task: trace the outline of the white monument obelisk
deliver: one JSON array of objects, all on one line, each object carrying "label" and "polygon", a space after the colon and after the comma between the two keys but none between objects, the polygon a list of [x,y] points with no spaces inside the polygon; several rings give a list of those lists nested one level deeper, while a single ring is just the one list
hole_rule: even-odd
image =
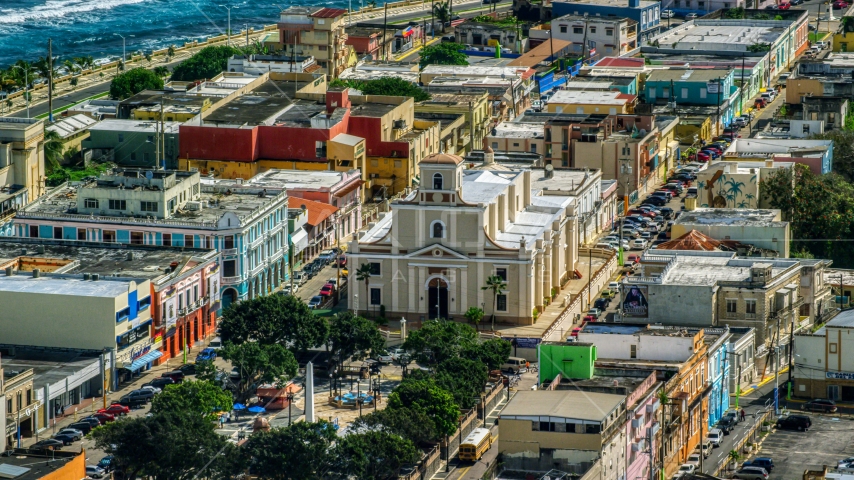
[{"label": "white monument obelisk", "polygon": [[306,422],[315,422],[314,399],[313,362],[308,362],[306,366],[306,377],[305,400],[305,418]]}]

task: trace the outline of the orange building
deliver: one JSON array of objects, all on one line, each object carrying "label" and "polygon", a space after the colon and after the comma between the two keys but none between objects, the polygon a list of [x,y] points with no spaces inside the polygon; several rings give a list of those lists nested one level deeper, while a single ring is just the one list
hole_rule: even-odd
[{"label": "orange building", "polygon": [[85,451],[77,452],[61,450],[39,454],[28,453],[27,449],[16,449],[13,455],[3,457],[2,463],[6,469],[7,474],[19,473],[13,477],[2,476],[5,478],[14,478],[18,480],[79,480],[86,477],[86,458]]}]

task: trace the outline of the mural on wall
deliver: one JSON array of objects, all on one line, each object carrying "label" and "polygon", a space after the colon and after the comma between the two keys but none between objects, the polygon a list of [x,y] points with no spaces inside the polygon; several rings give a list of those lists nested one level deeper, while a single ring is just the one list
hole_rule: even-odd
[{"label": "mural on wall", "polygon": [[704,208],[743,208],[748,209],[757,208],[758,198],[754,192],[758,192],[757,183],[757,177],[756,173],[746,174],[725,174],[723,170],[717,170],[709,177],[697,181],[698,195],[698,206]]}]

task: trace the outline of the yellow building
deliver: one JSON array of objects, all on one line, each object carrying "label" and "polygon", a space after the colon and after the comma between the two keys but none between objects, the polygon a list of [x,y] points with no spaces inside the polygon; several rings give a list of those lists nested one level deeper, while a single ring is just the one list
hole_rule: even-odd
[{"label": "yellow building", "polygon": [[854,17],[850,16],[842,16],[839,27],[832,39],[832,52],[847,52],[854,51]]},{"label": "yellow building", "polygon": [[54,131],[60,136],[62,143],[62,153],[68,153],[67,157],[70,158],[73,152],[79,152],[81,149],[81,143],[90,137],[89,127],[99,122],[86,115],[79,114],[68,117],[62,119],[49,126],[45,127],[45,131]]},{"label": "yellow building", "polygon": [[[786,81],[785,100],[786,104],[801,104],[801,98],[805,96],[824,96],[826,90],[832,91],[833,84],[837,79],[829,79],[826,77],[802,77],[798,76]],[[825,83],[829,88],[826,89]]]},{"label": "yellow building", "polygon": [[634,113],[634,107],[638,98],[634,95],[624,94],[618,91],[595,91],[573,90],[558,90],[549,100],[547,107],[547,112],[558,113],[583,114],[617,114]]},{"label": "yellow building", "polygon": [[[452,114],[464,116],[464,127],[457,139],[457,144],[454,150],[458,153],[465,153],[482,148],[483,140],[491,131],[491,117],[487,91],[480,94],[433,94],[430,100],[420,102],[415,105],[415,113],[420,114]],[[447,150],[444,153],[454,153]]]},{"label": "yellow building", "polygon": [[[679,139],[680,143],[685,144],[701,143],[703,139],[708,142],[712,139],[712,119],[707,116],[689,116],[685,117],[680,117],[680,121],[675,129],[675,138]],[[693,139],[696,134],[696,140]]]}]

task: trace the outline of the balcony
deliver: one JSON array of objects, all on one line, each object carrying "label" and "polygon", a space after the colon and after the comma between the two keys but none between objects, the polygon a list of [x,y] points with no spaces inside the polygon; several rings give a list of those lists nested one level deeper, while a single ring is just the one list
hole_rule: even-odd
[{"label": "balcony", "polygon": [[234,276],[230,277],[221,277],[221,284],[224,285],[235,285],[240,284],[242,280],[240,276]]},{"label": "balcony", "polygon": [[229,248],[231,249],[225,249],[221,251],[222,256],[234,256],[238,255],[238,249],[234,248]]}]

